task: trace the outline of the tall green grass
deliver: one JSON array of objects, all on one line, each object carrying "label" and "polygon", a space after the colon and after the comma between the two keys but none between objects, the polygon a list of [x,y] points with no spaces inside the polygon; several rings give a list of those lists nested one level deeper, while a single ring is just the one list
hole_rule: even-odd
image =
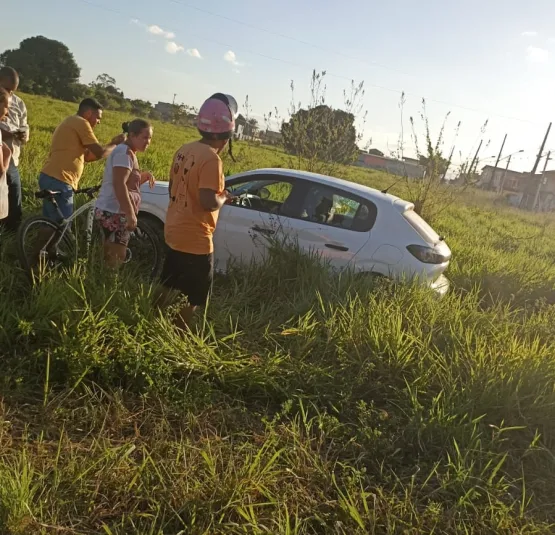
[{"label": "tall green grass", "polygon": [[[333,275],[314,257],[301,255],[292,247],[273,250],[265,264],[234,269],[226,278],[218,278],[205,316],[198,317],[191,336],[181,337],[172,327],[173,306],[160,313],[151,306],[157,289],[125,271],[117,276],[83,263],[31,286],[17,266],[14,240],[3,236],[0,257],[0,533],[282,534],[552,533],[555,529],[555,407],[553,219],[494,207],[488,199],[469,194],[433,222],[454,251],[448,274],[455,288],[443,301],[418,288]],[[23,160],[27,212],[37,209],[30,197],[52,128],[71,108],[65,104],[27,96],[34,137]],[[154,145],[142,163],[162,177],[177,146],[195,134],[156,123]],[[238,168],[287,165],[287,155],[274,150],[240,145]],[[343,176],[371,185],[387,183],[390,178],[358,169],[345,169]],[[108,113],[99,136],[108,139],[124,118]],[[97,181],[102,166],[89,166],[85,182]]]}]

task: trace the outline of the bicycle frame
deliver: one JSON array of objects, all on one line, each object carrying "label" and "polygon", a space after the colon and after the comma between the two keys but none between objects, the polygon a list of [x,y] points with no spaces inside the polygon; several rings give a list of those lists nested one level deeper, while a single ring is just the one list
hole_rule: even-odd
[{"label": "bicycle frame", "polygon": [[[75,239],[71,230],[71,223],[78,217],[88,210],[86,225],[86,241],[87,253],[90,248],[92,240],[92,236],[94,221],[94,199],[86,203],[78,209],[68,218],[64,218],[55,199],[55,198],[49,200],[54,206],[61,220],[60,226],[62,230],[58,237],[54,243],[54,247],[57,248],[60,242],[67,232],[72,239]],[[51,240],[47,240],[49,241],[45,244],[45,248],[51,245]]]}]

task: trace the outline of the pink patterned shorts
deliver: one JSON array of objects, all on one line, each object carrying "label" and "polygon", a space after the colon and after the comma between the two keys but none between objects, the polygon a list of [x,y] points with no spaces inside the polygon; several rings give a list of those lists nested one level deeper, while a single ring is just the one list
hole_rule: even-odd
[{"label": "pink patterned shorts", "polygon": [[95,219],[99,224],[103,231],[105,239],[110,242],[121,245],[127,246],[130,241],[131,233],[126,227],[127,220],[124,214],[108,212],[97,208],[95,211]]}]

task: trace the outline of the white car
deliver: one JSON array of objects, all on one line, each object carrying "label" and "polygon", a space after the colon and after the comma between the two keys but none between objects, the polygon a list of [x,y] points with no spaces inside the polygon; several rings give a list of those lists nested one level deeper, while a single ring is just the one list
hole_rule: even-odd
[{"label": "white car", "polygon": [[[214,237],[215,269],[225,272],[229,258],[247,261],[263,258],[268,242],[264,236],[278,236],[283,233],[294,238],[301,248],[319,253],[339,270],[350,268],[360,273],[384,276],[394,279],[417,279],[441,295],[448,291],[449,282],[443,274],[449,265],[451,251],[445,242],[414,210],[413,204],[389,194],[355,183],[323,175],[287,169],[260,169],[231,176],[226,179],[226,188],[237,198],[233,203],[222,207]],[[169,199],[168,182],[158,182],[152,191],[147,184],[142,188],[142,202],[139,216],[163,226]]]}]

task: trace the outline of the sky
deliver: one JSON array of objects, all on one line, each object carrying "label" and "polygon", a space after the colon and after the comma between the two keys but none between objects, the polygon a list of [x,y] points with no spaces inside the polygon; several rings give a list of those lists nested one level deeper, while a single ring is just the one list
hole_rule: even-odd
[{"label": "sky", "polygon": [[[424,127],[420,116],[424,100],[434,143],[447,116],[442,149],[446,155],[455,146],[454,164],[471,159],[481,140],[480,165],[494,164],[505,133],[507,137],[503,156],[523,150],[512,158],[511,169],[530,171],[548,125],[555,116],[555,4],[554,0],[392,0],[377,2],[365,0],[282,0],[273,3],[268,0],[205,1],[197,0],[20,0],[10,3],[9,22],[0,34],[0,51],[17,47],[21,40],[38,34],[67,44],[81,68],[82,81],[87,84],[103,72],[112,75],[127,97],[150,100],[183,103],[197,107],[212,93],[219,91],[234,95],[242,108],[248,95],[249,114],[264,125],[264,116],[277,108],[281,118],[287,118],[292,103],[307,105],[312,70],[325,71],[326,102],[334,107],[344,107],[343,91],[350,89],[352,80],[365,83],[362,109],[357,124],[366,143],[387,153],[396,150],[402,133],[405,157],[417,154],[411,135],[410,117],[414,117],[419,147],[424,150]],[[555,127],[545,148],[555,151]]]}]

